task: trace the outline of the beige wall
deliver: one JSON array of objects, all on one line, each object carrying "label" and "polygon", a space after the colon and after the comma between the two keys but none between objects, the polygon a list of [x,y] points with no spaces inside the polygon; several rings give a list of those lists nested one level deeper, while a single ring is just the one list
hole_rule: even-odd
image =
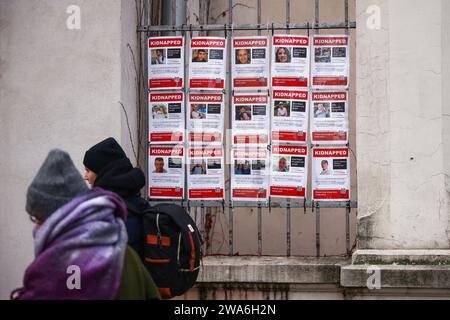
[{"label": "beige wall", "polygon": [[[106,0],[89,1],[85,0],[17,0],[13,1],[0,1],[0,112],[0,196],[0,244],[0,299],[9,298],[9,292],[20,285],[25,268],[34,259],[31,233],[32,225],[25,211],[25,201],[26,189],[50,149],[57,147],[68,151],[79,170],[83,171],[82,160],[85,150],[102,139],[112,135],[123,144],[131,156],[128,132],[124,120],[123,112],[118,102],[122,100],[128,110],[133,133],[135,130],[135,109],[134,68],[130,67],[130,57],[127,42],[136,52],[136,37],[134,32],[136,24],[134,1]],[[81,10],[81,30],[67,30],[66,25],[68,5],[78,5]]]},{"label": "beige wall", "polygon": [[[449,190],[448,186],[449,168],[448,154],[449,146],[449,78],[450,74],[449,53],[450,40],[448,36],[450,19],[448,1],[365,0],[357,2],[358,43],[357,62],[358,109],[356,121],[357,127],[359,212],[358,234],[359,238],[358,249],[450,249]],[[366,8],[374,3],[381,8],[382,30],[370,30],[365,27],[367,17]]]}]

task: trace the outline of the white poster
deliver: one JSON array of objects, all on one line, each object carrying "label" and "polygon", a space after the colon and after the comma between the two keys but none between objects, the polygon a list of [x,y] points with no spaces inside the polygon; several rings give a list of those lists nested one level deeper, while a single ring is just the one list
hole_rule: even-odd
[{"label": "white poster", "polygon": [[333,148],[313,148],[312,169],[312,174],[313,200],[327,201],[350,200],[350,168],[349,149],[346,147],[337,147]]},{"label": "white poster", "polygon": [[184,39],[180,36],[174,36],[170,37],[152,37],[148,39],[148,85],[150,90],[165,89],[181,89],[184,85]]},{"label": "white poster", "polygon": [[283,87],[288,88],[309,87],[309,67],[310,63],[309,52],[309,36],[289,35],[274,35],[272,39],[272,65],[271,74],[273,87]]},{"label": "white poster", "polygon": [[188,149],[188,198],[191,200],[222,200],[224,196],[224,166],[223,147],[197,147],[199,148],[192,147]]},{"label": "white poster", "polygon": [[272,146],[271,167],[270,196],[272,197],[295,198],[304,198],[306,194],[307,182],[308,150],[307,146],[280,145]]},{"label": "white poster", "polygon": [[310,94],[312,95],[311,104],[311,144],[347,144],[348,142],[349,129],[348,112],[348,96],[346,91],[314,91]]},{"label": "white poster", "polygon": [[192,144],[208,144],[221,145],[223,140],[224,122],[224,97],[223,93],[190,93],[187,109],[187,128],[188,142]]},{"label": "white poster", "polygon": [[233,146],[242,145],[254,145],[263,144],[267,145],[269,142],[270,112],[269,103],[269,98],[267,94],[259,94],[255,93],[249,94],[236,93],[233,97],[232,112],[232,142]]},{"label": "white poster", "polygon": [[190,89],[196,89],[211,90],[224,89],[225,85],[226,71],[226,39],[221,37],[195,37],[191,39],[189,57],[190,55],[189,66],[189,85]]},{"label": "white poster", "polygon": [[184,125],[185,121],[184,94],[183,92],[151,92],[149,95],[149,142],[153,144],[183,143],[184,139]]},{"label": "white poster", "polygon": [[271,125],[271,135],[272,143],[306,143],[307,139],[309,105],[308,96],[308,91],[290,90],[272,90]]},{"label": "white poster", "polygon": [[233,38],[232,57],[232,80],[234,90],[245,89],[268,89],[269,73],[269,42],[267,37],[261,36],[254,36],[252,37],[237,37]]},{"label": "white poster", "polygon": [[265,201],[268,199],[269,169],[269,151],[265,148],[245,147],[247,148],[242,148],[232,149],[232,160],[231,183],[232,200],[237,201]]},{"label": "white poster", "polygon": [[311,65],[312,87],[315,89],[346,89],[349,85],[349,57],[350,53],[349,46],[349,35],[314,35],[312,39],[312,61]]},{"label": "white poster", "polygon": [[148,194],[150,198],[157,199],[181,199],[184,197],[185,165],[184,148],[181,146],[151,146],[149,150],[148,173],[149,171],[149,189]]}]

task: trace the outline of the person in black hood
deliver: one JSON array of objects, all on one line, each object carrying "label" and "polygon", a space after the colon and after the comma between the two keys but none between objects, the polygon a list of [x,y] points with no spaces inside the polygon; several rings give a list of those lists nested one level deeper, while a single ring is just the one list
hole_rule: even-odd
[{"label": "person in black hood", "polygon": [[134,168],[129,159],[122,148],[114,138],[110,137],[91,147],[85,154],[83,161],[86,171],[84,177],[92,187],[99,187],[116,193],[125,201],[128,211],[126,222],[126,226],[128,235],[128,243],[141,257],[143,253],[143,243],[144,239],[143,224],[141,213],[145,204],[145,200],[140,195],[140,191],[145,185],[145,176],[142,170],[138,168]]}]

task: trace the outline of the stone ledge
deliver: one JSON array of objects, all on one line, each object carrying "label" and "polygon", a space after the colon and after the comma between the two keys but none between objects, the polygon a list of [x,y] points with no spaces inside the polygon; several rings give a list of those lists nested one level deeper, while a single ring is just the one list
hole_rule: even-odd
[{"label": "stone ledge", "polygon": [[203,265],[197,281],[200,283],[276,283],[280,284],[284,283],[289,284],[339,284],[340,280],[340,270],[342,265],[347,265],[350,263],[349,259],[338,257],[314,258],[288,257],[257,257],[241,256],[235,257],[213,256],[203,258]]},{"label": "stone ledge", "polygon": [[367,288],[367,281],[370,276],[374,274],[374,270],[380,270],[380,281],[381,289],[386,288],[422,288],[445,289],[450,288],[450,266],[415,265],[350,265],[341,267],[340,279],[341,277],[341,286],[346,288],[350,287]]},{"label": "stone ledge", "polygon": [[376,265],[395,264],[408,265],[450,265],[450,250],[357,250],[352,257],[352,264],[355,265],[369,264]]}]

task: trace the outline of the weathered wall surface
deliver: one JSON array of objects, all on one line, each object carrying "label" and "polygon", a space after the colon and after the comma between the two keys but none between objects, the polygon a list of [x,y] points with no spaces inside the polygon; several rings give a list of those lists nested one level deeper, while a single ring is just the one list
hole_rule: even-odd
[{"label": "weathered wall surface", "polygon": [[[358,231],[360,249],[425,249],[434,248],[446,249],[450,247],[449,228],[448,158],[449,142],[448,102],[449,66],[448,53],[450,40],[448,36],[449,24],[449,6],[447,1],[400,1],[357,1],[357,8],[357,110],[356,122],[357,126],[359,216]],[[371,30],[366,27],[366,9],[371,5],[378,5],[381,9],[381,30]]]},{"label": "weathered wall surface", "polygon": [[[130,147],[128,130],[124,121],[124,113],[118,101],[123,101],[129,115],[131,131],[135,131],[135,104],[134,73],[127,43],[136,51],[135,29],[136,13],[134,1],[104,0],[91,1],[85,0],[38,1],[19,0],[15,1],[0,1],[0,150],[0,196],[0,241],[2,245],[0,251],[0,299],[8,298],[11,290],[20,285],[25,268],[34,259],[31,233],[32,225],[25,211],[25,201],[26,189],[50,149],[57,147],[68,151],[78,169],[83,171],[82,158],[88,147],[109,136],[113,136],[125,146],[130,157],[134,161]],[[81,10],[81,30],[70,30],[66,28],[66,21],[69,16],[66,12],[68,5],[78,5]]]}]

